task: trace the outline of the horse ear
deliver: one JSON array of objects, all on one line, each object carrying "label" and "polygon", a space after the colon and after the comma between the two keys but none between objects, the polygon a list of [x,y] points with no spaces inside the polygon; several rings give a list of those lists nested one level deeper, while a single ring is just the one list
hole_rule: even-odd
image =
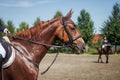
[{"label": "horse ear", "polygon": [[73,13],[72,9],[71,9],[64,18],[66,19],[64,20],[69,20],[71,17]]}]

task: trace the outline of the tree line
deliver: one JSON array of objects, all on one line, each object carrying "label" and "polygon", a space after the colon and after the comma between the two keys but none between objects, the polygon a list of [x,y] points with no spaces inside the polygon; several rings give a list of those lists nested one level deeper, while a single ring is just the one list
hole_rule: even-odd
[{"label": "tree line", "polygon": [[[102,36],[106,36],[110,43],[117,46],[118,45],[120,45],[120,4],[116,3],[115,3],[112,10],[111,14],[106,21],[105,20],[103,24],[102,25],[101,23],[102,27],[100,31],[102,33],[100,33]],[[88,12],[84,9],[83,8],[80,12],[78,17],[77,18],[77,23],[75,23],[77,27],[81,33],[84,40],[86,44],[88,44],[90,47],[93,43],[92,42],[93,37],[96,33],[95,32],[95,28],[94,23],[91,18],[90,13]],[[18,28],[15,27],[12,21],[8,21],[6,24],[0,17],[0,22],[1,22],[3,26],[7,27],[10,31],[12,35],[16,34],[18,32],[23,31],[29,28],[30,27],[29,24],[28,24],[25,22],[24,21],[20,23]],[[56,11],[55,16],[54,14],[53,18],[57,18],[58,17],[63,16],[61,11]],[[34,22],[33,26],[37,25],[40,21],[41,21],[39,17],[38,16]],[[2,32],[1,34],[0,32],[0,36],[3,36]]]}]

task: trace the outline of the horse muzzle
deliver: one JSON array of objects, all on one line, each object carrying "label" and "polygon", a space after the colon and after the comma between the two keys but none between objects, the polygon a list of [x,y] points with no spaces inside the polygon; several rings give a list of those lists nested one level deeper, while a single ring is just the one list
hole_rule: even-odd
[{"label": "horse muzzle", "polygon": [[85,46],[86,45],[81,44],[83,45],[79,44],[72,44],[70,47],[72,48],[73,52],[77,54],[84,53],[86,51]]},{"label": "horse muzzle", "polygon": [[76,44],[76,46],[78,50],[80,53],[84,53],[86,51],[85,44]]}]

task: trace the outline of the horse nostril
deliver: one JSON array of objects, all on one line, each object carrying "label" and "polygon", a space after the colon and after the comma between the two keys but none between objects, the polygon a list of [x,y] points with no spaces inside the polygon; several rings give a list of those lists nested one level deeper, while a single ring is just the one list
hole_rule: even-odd
[{"label": "horse nostril", "polygon": [[83,49],[85,49],[85,46],[83,46]]},{"label": "horse nostril", "polygon": [[82,47],[83,52],[87,51],[86,50],[86,46],[84,44]]},{"label": "horse nostril", "polygon": [[85,45],[82,45],[83,49],[87,48],[85,46]]}]

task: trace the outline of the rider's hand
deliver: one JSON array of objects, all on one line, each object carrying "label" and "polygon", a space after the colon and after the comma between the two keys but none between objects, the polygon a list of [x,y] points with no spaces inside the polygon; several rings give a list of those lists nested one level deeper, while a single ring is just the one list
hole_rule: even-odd
[{"label": "rider's hand", "polygon": [[6,27],[4,30],[4,33],[8,35],[9,33],[10,35],[10,32]]}]

